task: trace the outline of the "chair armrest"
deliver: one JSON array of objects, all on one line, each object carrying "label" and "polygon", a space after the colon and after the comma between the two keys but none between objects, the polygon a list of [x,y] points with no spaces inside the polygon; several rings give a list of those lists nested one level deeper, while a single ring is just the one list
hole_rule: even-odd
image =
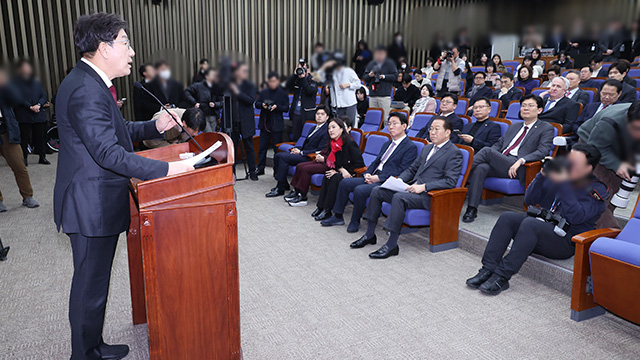
[{"label": "chair armrest", "polygon": [[533,180],[540,171],[542,165],[541,161],[536,161],[534,162],[525,163],[524,165],[525,169],[525,190]]},{"label": "chair armrest", "polygon": [[466,194],[468,190],[467,188],[454,188],[452,189],[445,189],[429,191],[428,194],[432,199],[434,198],[438,198],[452,194],[464,194],[466,197]]},{"label": "chair armrest", "polygon": [[290,145],[295,146],[295,142],[281,142],[283,143],[279,143],[274,146],[279,147],[282,145],[286,144]]},{"label": "chair armrest", "polygon": [[572,241],[578,244],[585,245],[589,245],[594,242],[597,238],[604,237],[608,237],[613,238],[617,236],[621,231],[620,229],[605,228],[603,229],[597,229],[581,233],[576,235],[572,237]]},{"label": "chair armrest", "polygon": [[429,191],[428,194],[430,198],[430,212],[429,241],[431,246],[441,245],[458,241],[458,233],[460,216],[468,189],[461,186],[461,188],[446,189]]},{"label": "chair armrest", "polygon": [[358,177],[362,176],[362,174],[369,168],[365,166],[365,167],[356,168],[355,170],[354,170]]},{"label": "chair armrest", "polygon": [[501,110],[499,116],[501,118],[505,118],[507,113],[507,110]]},{"label": "chair armrest", "polygon": [[314,161],[317,155],[316,153],[309,153],[311,154],[307,154],[306,156],[313,161],[313,159]]}]

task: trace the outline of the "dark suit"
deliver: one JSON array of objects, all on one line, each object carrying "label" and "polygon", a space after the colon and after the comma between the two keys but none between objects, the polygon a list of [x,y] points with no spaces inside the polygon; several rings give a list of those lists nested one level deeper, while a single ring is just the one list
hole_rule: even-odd
[{"label": "dark suit", "polygon": [[[543,111],[538,117],[539,120],[561,124],[563,128],[563,133],[567,133],[572,131],[575,122],[580,112],[580,105],[575,101],[566,97],[562,97],[557,100],[555,106],[547,111]],[[544,98],[544,109],[550,100],[548,96]]]},{"label": "dark suit", "polygon": [[379,186],[391,176],[397,176],[410,166],[417,157],[417,146],[407,137],[405,137],[387,159],[381,171],[375,170],[379,167],[382,158],[387,151],[392,142],[391,140],[385,143],[374,161],[369,166],[365,174],[377,175],[380,180],[378,183],[367,184],[364,180],[364,173],[363,177],[359,177],[344,179],[340,182],[333,211],[335,214],[343,214],[349,199],[349,193],[353,192],[353,201],[354,205],[351,219],[351,223],[359,223],[366,206],[366,201],[373,189]]},{"label": "dark suit", "polygon": [[425,184],[426,190],[419,194],[404,192],[395,192],[379,187],[373,188],[364,218],[376,224],[381,213],[382,203],[386,202],[391,204],[391,210],[383,227],[392,233],[399,234],[407,209],[430,209],[430,202],[429,191],[454,188],[457,183],[461,171],[463,157],[461,152],[452,142],[448,141],[436,152],[432,155],[428,162],[426,160],[435,144],[430,144],[424,147],[421,153],[411,165],[398,176],[406,183],[415,180],[415,184]]},{"label": "dark suit", "polygon": [[[452,142],[471,146],[474,150],[476,152],[480,151],[483,147],[491,146],[497,142],[501,135],[501,127],[496,123],[488,119],[487,118],[477,130],[470,144],[458,137]],[[471,130],[477,122],[472,122],[465,125],[462,131],[463,134],[470,134]]]},{"label": "dark suit", "polygon": [[[624,82],[622,84],[622,90],[620,95],[616,103],[616,104],[627,103],[631,103],[635,101],[636,99],[636,88]],[[594,99],[594,102],[600,102],[600,91],[599,91]]]},{"label": "dark suit", "polygon": [[135,155],[132,142],[161,137],[154,122],[128,122],[124,120],[108,88],[98,74],[88,65],[80,60],[60,86],[56,99],[57,124],[61,142],[54,194],[54,215],[56,226],[70,236],[73,254],[74,274],[71,289],[69,317],[72,331],[72,359],[99,359],[100,353],[98,348],[102,343],[102,331],[112,263],[119,234],[129,227],[129,178],[150,179],[166,176],[169,164]]},{"label": "dark suit", "polygon": [[[335,164],[334,169],[337,170],[343,168],[353,176],[356,175],[355,169],[360,168],[365,166],[360,149],[356,142],[349,137],[348,141],[342,145],[342,150],[335,152]],[[336,196],[340,182],[343,180],[343,175],[339,172],[329,178],[325,176],[323,177],[322,186],[318,199],[317,206],[318,208],[327,209],[332,209],[336,200]]]},{"label": "dark suit", "polygon": [[575,123],[572,132],[576,133],[579,127],[586,121],[592,118],[596,113],[601,104],[600,102],[593,102],[591,103],[586,105],[583,109]]},{"label": "dark suit", "polygon": [[[315,116],[317,89],[317,84],[310,75],[300,78],[294,74],[287,79],[286,87],[293,96],[291,106],[289,113],[289,117],[292,123],[292,141],[296,142],[301,135],[304,124],[307,121],[315,121]],[[300,101],[300,105],[299,114],[295,114],[298,101]]]},{"label": "dark suit", "polygon": [[493,90],[489,87],[485,85],[478,88],[477,89],[475,85],[473,87],[469,89],[470,90],[465,93],[466,97],[470,99],[469,102],[469,106],[472,106],[478,99],[483,98],[491,99],[493,96]]},{"label": "dark suit", "polygon": [[277,152],[274,157],[274,177],[278,182],[277,187],[282,190],[287,184],[288,167],[297,165],[298,163],[309,161],[308,155],[324,149],[329,141],[328,128],[327,124],[325,123],[312,134],[306,138],[301,147],[297,147],[301,150],[301,154],[293,154],[287,151]]},{"label": "dark suit", "polygon": [[519,100],[522,96],[522,92],[514,86],[510,89],[509,89],[507,93],[501,96],[499,95],[501,94],[500,89],[496,90],[494,93],[494,98],[497,99],[501,100],[501,106],[502,106],[501,110],[507,110],[510,102],[515,100]]},{"label": "dark suit", "polygon": [[[155,113],[161,109],[160,105],[147,93],[142,89],[134,87],[133,91],[133,95],[134,113],[135,121],[146,121],[152,119]],[[149,84],[143,80],[139,83],[149,91]]]},{"label": "dark suit", "polygon": [[237,86],[239,91],[239,95],[232,94],[231,98],[232,110],[232,118],[233,124],[232,139],[234,143],[235,150],[235,154],[240,154],[239,149],[241,142],[244,148],[248,166],[250,172],[254,172],[256,168],[255,159],[255,152],[253,144],[253,137],[256,132],[256,127],[254,113],[254,103],[256,98],[257,90],[254,84],[251,81],[247,80]]},{"label": "dark suit", "polygon": [[[284,121],[283,114],[289,110],[289,105],[288,94],[281,88],[279,87],[274,90],[267,88],[263,90],[259,93],[255,103],[256,109],[261,109],[258,127],[260,130],[260,144],[258,158],[258,171],[264,170],[266,163],[266,153],[271,143],[275,153],[277,150],[275,144],[282,142],[282,133],[284,130]],[[263,108],[264,101],[271,100],[276,107],[273,111]]]},{"label": "dark suit", "polygon": [[185,105],[183,104],[184,92],[184,88],[183,84],[173,79],[169,79],[164,84],[158,75],[156,78],[149,83],[147,88],[164,104],[171,104],[179,107]]},{"label": "dark suit", "polygon": [[[436,116],[432,116],[432,117],[429,121],[416,135],[417,138],[424,138],[431,142],[430,138],[429,129],[435,117]],[[453,128],[462,131],[464,125],[462,120],[455,112],[448,115],[447,118],[453,123]],[[458,136],[452,133],[451,138],[456,138]]]},{"label": "dark suit", "polygon": [[393,100],[396,101],[401,101],[408,104],[410,108],[413,107],[415,103],[420,97],[420,90],[415,85],[411,84],[405,89],[402,85],[397,88]]},{"label": "dark suit", "polygon": [[[18,76],[13,79],[13,87],[19,97],[19,103],[14,108],[15,116],[20,126],[21,144],[25,162],[28,154],[28,144],[34,145],[34,150],[39,156],[41,160],[45,158],[46,154],[46,141],[47,121],[48,119],[46,110],[43,106],[47,101],[47,95],[41,83],[36,78],[26,79]],[[30,110],[30,107],[37,104],[41,106],[40,111],[36,113]]]},{"label": "dark suit", "polygon": [[600,84],[594,80],[593,79],[589,79],[585,81],[580,81],[579,87],[582,89],[587,88],[593,88],[598,89],[600,86]]},{"label": "dark suit", "polygon": [[584,108],[589,102],[589,94],[585,91],[581,89],[578,89],[573,95],[570,99],[582,104]]},{"label": "dark suit", "polygon": [[[215,84],[213,84],[210,88],[206,82],[197,82],[190,85],[185,91],[184,96],[187,107],[193,107],[197,104],[199,104],[199,108],[203,111],[205,115],[219,117],[220,111],[223,105],[223,89]],[[212,101],[215,105],[212,109],[209,105]]]},{"label": "dark suit", "polygon": [[[518,149],[517,156],[507,155],[502,154],[510,147],[511,143],[516,137],[524,125],[524,122],[518,122],[511,125],[508,129],[504,136],[499,139],[493,146],[484,148],[475,155],[469,178],[468,206],[477,208],[480,201],[485,181],[487,177],[492,177],[509,178],[508,170],[518,159],[525,159],[526,162],[538,161],[549,155],[553,145],[553,126],[543,121],[537,120],[528,131],[521,143]],[[525,169],[522,165],[518,170],[518,178],[522,184],[525,180]]]}]

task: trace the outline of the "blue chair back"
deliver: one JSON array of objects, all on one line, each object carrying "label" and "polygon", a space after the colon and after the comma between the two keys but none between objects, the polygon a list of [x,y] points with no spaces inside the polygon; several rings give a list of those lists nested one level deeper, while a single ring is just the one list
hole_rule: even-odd
[{"label": "blue chair back", "polygon": [[461,172],[459,176],[458,180],[456,184],[456,187],[461,187],[465,184],[462,184],[467,168],[470,166],[469,162],[470,156],[469,152],[465,149],[459,148],[459,151],[462,153],[463,157]]},{"label": "blue chair back", "polygon": [[317,94],[318,96],[322,95],[322,88],[323,87],[319,86],[317,88]]},{"label": "blue chair back", "polygon": [[503,61],[502,64],[506,67],[508,67],[517,68],[520,63],[521,62],[513,60],[509,60],[507,61]]},{"label": "blue chair back", "polygon": [[437,80],[439,74],[437,72],[433,72],[435,73],[432,73],[431,80]]},{"label": "blue chair back", "polygon": [[435,89],[436,85],[436,80],[430,80],[431,84],[433,89]]},{"label": "blue chair back", "polygon": [[601,88],[603,83],[607,80],[602,79],[598,79],[594,78],[590,80],[592,80],[595,84],[596,83],[599,88]]},{"label": "blue chair back", "polygon": [[362,133],[358,131],[355,129],[354,129],[350,132],[350,136],[351,135],[353,140],[355,141],[358,146],[360,146],[362,142]]},{"label": "blue chair back", "polygon": [[606,69],[608,69],[611,65],[613,63],[603,63],[602,67]]},{"label": "blue chair back", "polygon": [[254,108],[254,115],[258,115],[259,117],[261,109]]},{"label": "blue chair back", "polygon": [[458,95],[461,96],[463,95],[466,88],[466,79],[461,79],[460,90],[460,91]]},{"label": "blue chair back", "polygon": [[364,122],[360,128],[363,132],[379,131],[382,121],[383,115],[381,110],[373,109],[368,109],[365,117]]},{"label": "blue chair back", "polygon": [[411,141],[416,145],[417,149],[417,155],[419,156],[425,146],[426,145],[422,142],[418,141]]},{"label": "blue chair back", "polygon": [[481,71],[483,72],[485,71],[485,67],[481,66],[474,66],[470,68],[472,69],[471,70],[474,74]]},{"label": "blue chair back", "polygon": [[627,76],[632,77],[640,77],[640,69],[636,68],[633,68],[628,71]]},{"label": "blue chair back", "polygon": [[295,146],[300,147],[304,144],[304,142],[308,136],[308,135],[316,125],[315,123],[312,123],[308,122],[310,123],[305,123],[303,126],[302,132],[300,137],[297,141],[295,145]]},{"label": "blue chair back", "polygon": [[316,105],[319,105],[321,102],[321,97],[322,96],[318,95],[316,97]]},{"label": "blue chair back", "polygon": [[293,94],[289,94],[288,97],[289,101],[289,105],[291,106],[293,99]]},{"label": "blue chair back", "polygon": [[540,96],[540,94],[546,91],[549,91],[546,89],[536,89],[531,91],[532,94]]},{"label": "blue chair back", "polygon": [[501,109],[501,102],[502,101],[493,99],[490,101],[491,109],[489,115],[489,117],[498,117],[499,114]]},{"label": "blue chair back", "polygon": [[495,121],[495,123],[499,125],[501,129],[501,137],[505,135],[506,132],[510,125],[506,123],[502,122]]},{"label": "blue chair back", "polygon": [[436,99],[436,108],[435,113],[439,113],[440,106],[441,100],[436,98],[435,101]]},{"label": "blue chair back", "polygon": [[466,99],[459,99],[455,109],[454,112],[455,114],[460,115],[465,115],[467,110],[468,104],[468,100]]},{"label": "blue chair back", "polygon": [[640,87],[640,78],[636,78],[635,80],[636,84],[636,88]]},{"label": "blue chair back", "polygon": [[595,97],[595,95],[596,91],[588,89],[583,89],[584,91],[588,93],[589,97],[589,103],[592,103]]},{"label": "blue chair back", "polygon": [[468,116],[464,116],[462,115],[460,116],[459,116],[463,123],[463,126],[465,126],[471,122],[470,118]]},{"label": "blue chair back", "polygon": [[509,120],[522,120],[519,116],[520,108],[520,104],[521,103],[517,102],[509,105],[505,118]]},{"label": "blue chair back", "polygon": [[381,148],[386,142],[390,140],[390,137],[385,136],[378,134],[367,134],[365,148],[362,154],[363,159],[366,166],[369,166],[376,158],[380,152]]},{"label": "blue chair back", "polygon": [[636,100],[640,99],[640,91],[636,90]]},{"label": "blue chair back", "polygon": [[415,115],[411,128],[408,129],[407,134],[407,135],[411,137],[415,137],[420,130],[426,126],[434,115],[419,113]]}]

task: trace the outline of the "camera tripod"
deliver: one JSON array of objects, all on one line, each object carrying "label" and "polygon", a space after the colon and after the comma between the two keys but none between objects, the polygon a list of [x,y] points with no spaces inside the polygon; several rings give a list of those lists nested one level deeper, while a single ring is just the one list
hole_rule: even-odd
[{"label": "camera tripod", "polygon": [[3,245],[1,239],[0,240],[0,261],[5,261],[7,257],[8,251],[9,253],[10,248],[9,246],[5,247]]}]

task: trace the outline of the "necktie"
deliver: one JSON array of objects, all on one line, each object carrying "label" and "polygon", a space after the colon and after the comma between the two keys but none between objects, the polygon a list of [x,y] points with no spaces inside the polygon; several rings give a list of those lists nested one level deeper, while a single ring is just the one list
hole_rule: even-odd
[{"label": "necktie", "polygon": [[387,150],[381,159],[381,164],[384,164],[387,160],[391,154],[396,145],[395,142],[392,142]]},{"label": "necktie", "polygon": [[521,143],[525,136],[527,132],[528,128],[526,125],[523,132],[511,146],[502,153],[505,155],[509,155],[510,152],[514,149]]},{"label": "necktie", "polygon": [[555,103],[556,100],[549,100],[546,105],[543,112],[549,111],[548,110],[553,103]]},{"label": "necktie", "polygon": [[434,146],[433,150],[429,156],[427,158],[425,164],[428,163],[428,162],[436,153],[439,149],[439,147],[438,146]]},{"label": "necktie", "polygon": [[117,95],[116,90],[114,85],[112,85],[109,89],[114,99],[114,101],[118,102],[117,101]]},{"label": "necktie", "polygon": [[571,91],[567,91],[566,90],[565,97],[569,98],[570,92]]}]

